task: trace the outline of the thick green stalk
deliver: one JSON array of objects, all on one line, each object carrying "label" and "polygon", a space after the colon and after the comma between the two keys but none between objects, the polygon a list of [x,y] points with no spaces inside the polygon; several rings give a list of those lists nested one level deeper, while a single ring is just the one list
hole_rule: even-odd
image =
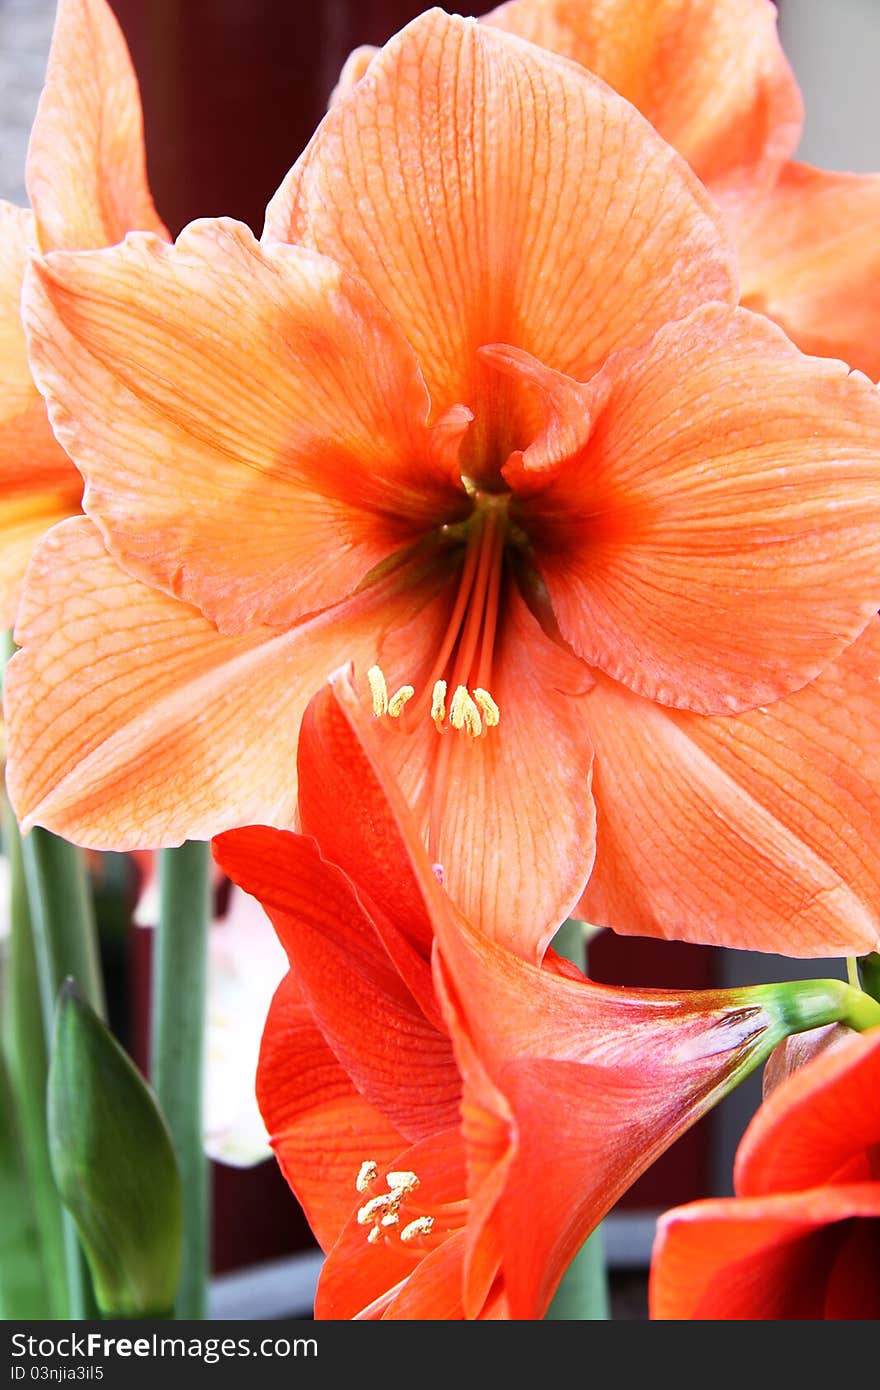
[{"label": "thick green stalk", "polygon": [[75,846],[47,831],[36,827],[21,840],[22,856],[30,906],[46,1036],[52,1038],[58,992],[65,979],[72,976],[82,994],[101,1018],[106,1014],[97,934],[88,880],[82,854]]},{"label": "thick green stalk", "polygon": [[151,1055],[151,1083],[172,1136],[181,1176],[183,1203],[183,1263],[175,1310],[176,1318],[197,1320],[205,1317],[209,1256],[209,1170],[203,1147],[202,1114],[203,1043],[205,1026],[206,950],[211,901],[209,845],[201,842],[188,842],[178,848],[160,853],[160,920],[154,943]]},{"label": "thick green stalk", "polygon": [[[605,1258],[603,1234],[601,1224],[588,1238],[567,1269],[546,1315],[546,1320],[607,1320],[610,1316],[608,1281]],[[587,951],[585,930],[582,922],[570,919],[558,931],[552,944],[556,951],[582,969],[586,968]]]},{"label": "thick green stalk", "polygon": [[[61,984],[71,976],[97,1013],[104,1017],[105,1007],[97,934],[86,870],[80,851],[68,842],[37,827],[21,840],[22,858],[30,908],[45,1035],[49,1040],[53,1036],[56,1003]],[[65,1211],[63,1222],[65,1257],[70,1317],[79,1321],[97,1315],[88,1274],[73,1221]]]},{"label": "thick green stalk", "polygon": [[10,931],[6,961],[3,1001],[2,1043],[20,1131],[25,1173],[39,1238],[46,1304],[41,1316],[62,1320],[68,1316],[68,1304],[62,1210],[51,1171],[47,1142],[46,1109],[47,1054],[40,991],[17,823],[7,801],[3,808],[3,841],[11,876]]}]

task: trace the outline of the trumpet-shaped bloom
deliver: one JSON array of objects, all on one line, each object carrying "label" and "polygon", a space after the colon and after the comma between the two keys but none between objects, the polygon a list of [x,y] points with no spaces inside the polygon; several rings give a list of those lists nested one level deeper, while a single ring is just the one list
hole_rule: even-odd
[{"label": "trumpet-shaped bloom", "polygon": [[651,1316],[669,1319],[877,1319],[880,1315],[880,1027],[836,1042],[783,1080],[768,1096],[746,1132],[737,1155],[735,1173],[736,1198],[699,1202],[669,1212],[661,1219],[651,1272]]},{"label": "trumpet-shaped bloom", "polygon": [[12,626],[22,577],[36,541],[57,521],[80,511],[82,478],[52,433],[43,402],[30,373],[20,310],[23,278],[30,250],[87,249],[114,244],[133,228],[165,232],[153,208],[146,180],[142,122],[137,83],[121,33],[106,0],[59,0],[45,84],[31,136],[26,170],[31,211],[0,202],[0,629]]},{"label": "trumpet-shaped bloom", "polygon": [[321,1318],[541,1318],[565,1267],[589,1231],[639,1173],[790,1029],[832,1017],[847,987],[834,982],[688,994],[597,986],[551,951],[540,968],[493,943],[457,914],[435,875],[355,691],[343,673],[314,698],[305,716],[299,746],[301,835],[257,826],[231,831],[214,841],[215,856],[226,872],[263,903],[278,932],[292,967],[269,1010],[258,1074],[258,1098],[280,1162],[327,1253],[315,1310]]},{"label": "trumpet-shaped bloom", "polygon": [[[308,698],[340,662],[353,660],[425,839],[456,903],[483,928],[534,960],[582,893],[596,852],[592,902],[618,927],[810,954],[874,947],[877,862],[872,838],[839,826],[873,805],[877,749],[876,639],[863,633],[880,600],[880,399],[871,384],[835,363],[804,358],[768,320],[738,308],[733,256],[716,209],[684,162],[627,103],[581,69],[507,33],[432,11],[401,32],[330,112],[271,204],[262,245],[233,221],[196,222],[171,246],[141,235],[105,252],[47,255],[26,289],[31,360],[59,436],[87,478],[86,519],[55,530],[33,565],[8,681],[12,795],[20,816],[92,844],[166,843],[254,821],[293,825],[292,745]],[[637,892],[621,907],[619,886],[632,877]]]}]

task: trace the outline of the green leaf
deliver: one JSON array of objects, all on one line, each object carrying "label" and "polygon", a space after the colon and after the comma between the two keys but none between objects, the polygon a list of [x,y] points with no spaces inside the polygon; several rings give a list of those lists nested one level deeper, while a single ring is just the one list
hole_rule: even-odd
[{"label": "green leaf", "polygon": [[32,1320],[46,1317],[45,1272],[36,1214],[31,1198],[21,1141],[19,1119],[4,1061],[0,1052],[0,1320]]},{"label": "green leaf", "polygon": [[180,1271],[182,1218],[181,1184],[170,1136],[150,1088],[119,1045],[70,979],[59,994],[48,1088],[49,1147],[53,1171],[61,1198],[74,1219],[87,1257],[100,1310],[107,1317],[167,1317],[174,1301]]}]

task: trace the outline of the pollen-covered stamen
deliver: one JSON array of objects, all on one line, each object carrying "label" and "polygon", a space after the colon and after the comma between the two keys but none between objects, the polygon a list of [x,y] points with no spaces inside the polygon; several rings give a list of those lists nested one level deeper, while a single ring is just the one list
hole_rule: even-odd
[{"label": "pollen-covered stamen", "polygon": [[371,692],[373,712],[378,719],[387,716],[398,719],[405,706],[415,693],[412,685],[403,685],[393,695],[389,696],[386,678],[379,665],[373,665],[366,673]]},{"label": "pollen-covered stamen", "polygon": [[482,723],[479,708],[465,686],[459,685],[456,689],[451,703],[449,717],[452,727],[459,730],[464,730],[473,737],[479,736],[482,732]]},{"label": "pollen-covered stamen", "polygon": [[498,726],[500,713],[498,706],[492,696],[484,688],[478,687],[473,691],[473,699],[482,713],[486,728]]},{"label": "pollen-covered stamen", "polygon": [[398,689],[394,695],[388,701],[388,715],[393,718],[398,718],[407,702],[414,696],[414,687],[411,685],[404,685]]},{"label": "pollen-covered stamen", "polygon": [[411,1221],[400,1231],[399,1236],[401,1242],[408,1243],[420,1237],[429,1235],[433,1229],[435,1219],[431,1216],[424,1216]]},{"label": "pollen-covered stamen", "polygon": [[359,1225],[368,1225],[380,1219],[389,1208],[396,1210],[405,1194],[401,1191],[396,1193],[380,1194],[372,1198],[359,1209],[357,1215],[357,1221]]},{"label": "pollen-covered stamen", "polygon": [[378,1177],[378,1164],[372,1160],[365,1160],[361,1165],[356,1180],[356,1190],[360,1193],[366,1192]]},{"label": "pollen-covered stamen", "polygon": [[[368,1243],[377,1244],[379,1240],[395,1231],[400,1225],[400,1210],[402,1205],[420,1185],[418,1175],[409,1170],[391,1170],[384,1177],[390,1191],[371,1197],[357,1212],[358,1225],[371,1227],[367,1234]],[[378,1167],[373,1161],[365,1161],[361,1166],[357,1180],[358,1191],[366,1191],[378,1177]],[[419,1217],[405,1225],[403,1229],[411,1233],[405,1237],[407,1241],[414,1239],[416,1235],[428,1233],[434,1224],[434,1217]]]},{"label": "pollen-covered stamen", "polygon": [[373,713],[378,718],[384,717],[388,710],[388,697],[387,684],[383,672],[378,666],[374,665],[366,672],[372,697]]},{"label": "pollen-covered stamen", "polygon": [[409,1193],[415,1190],[419,1185],[419,1180],[416,1174],[410,1171],[391,1171],[386,1174],[386,1181],[392,1191],[400,1190],[405,1193]]},{"label": "pollen-covered stamen", "polygon": [[432,694],[431,717],[437,728],[441,729],[446,717],[446,702],[447,684],[445,680],[439,679],[434,684]]}]

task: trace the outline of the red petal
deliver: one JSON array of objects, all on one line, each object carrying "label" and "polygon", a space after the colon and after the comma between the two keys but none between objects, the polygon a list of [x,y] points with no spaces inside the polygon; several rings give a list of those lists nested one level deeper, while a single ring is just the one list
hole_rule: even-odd
[{"label": "red petal", "polygon": [[363,1161],[374,1160],[383,1169],[405,1145],[405,1139],[357,1091],[325,1041],[290,972],[277,991],[266,1022],[257,1077],[258,1100],[281,1170],[300,1202],[318,1240],[325,1249],[333,1244],[356,1207],[365,1200],[356,1191],[356,1179]]},{"label": "red petal", "polygon": [[[862,1268],[863,1249],[852,1251],[858,1265],[848,1276],[835,1268],[835,1258],[843,1254],[852,1229],[850,1218],[869,1218],[861,1223],[875,1229],[866,1239],[873,1242],[876,1260],[876,1219],[880,1214],[880,1186],[862,1186],[816,1189],[790,1195],[738,1200],[734,1199],[699,1202],[668,1212],[660,1220],[651,1268],[650,1301],[651,1318],[683,1320],[792,1320],[825,1318],[828,1294],[834,1303],[834,1287],[844,1289]],[[880,1301],[876,1302],[870,1316],[880,1317]]]},{"label": "red petal", "polygon": [[287,951],[299,987],[322,1034],[362,1095],[412,1142],[458,1121],[460,1080],[448,1037],[428,1021],[389,957],[373,923],[343,872],[322,858],[313,839],[257,826],[221,834],[214,842],[215,855],[224,872],[260,901],[272,920]]},{"label": "red petal", "polygon": [[866,1033],[853,1035],[797,1071],[769,1095],[751,1123],[737,1153],[735,1179],[737,1195],[755,1198],[778,1192],[792,1192],[834,1181],[836,1172],[880,1146],[880,1027]]}]

